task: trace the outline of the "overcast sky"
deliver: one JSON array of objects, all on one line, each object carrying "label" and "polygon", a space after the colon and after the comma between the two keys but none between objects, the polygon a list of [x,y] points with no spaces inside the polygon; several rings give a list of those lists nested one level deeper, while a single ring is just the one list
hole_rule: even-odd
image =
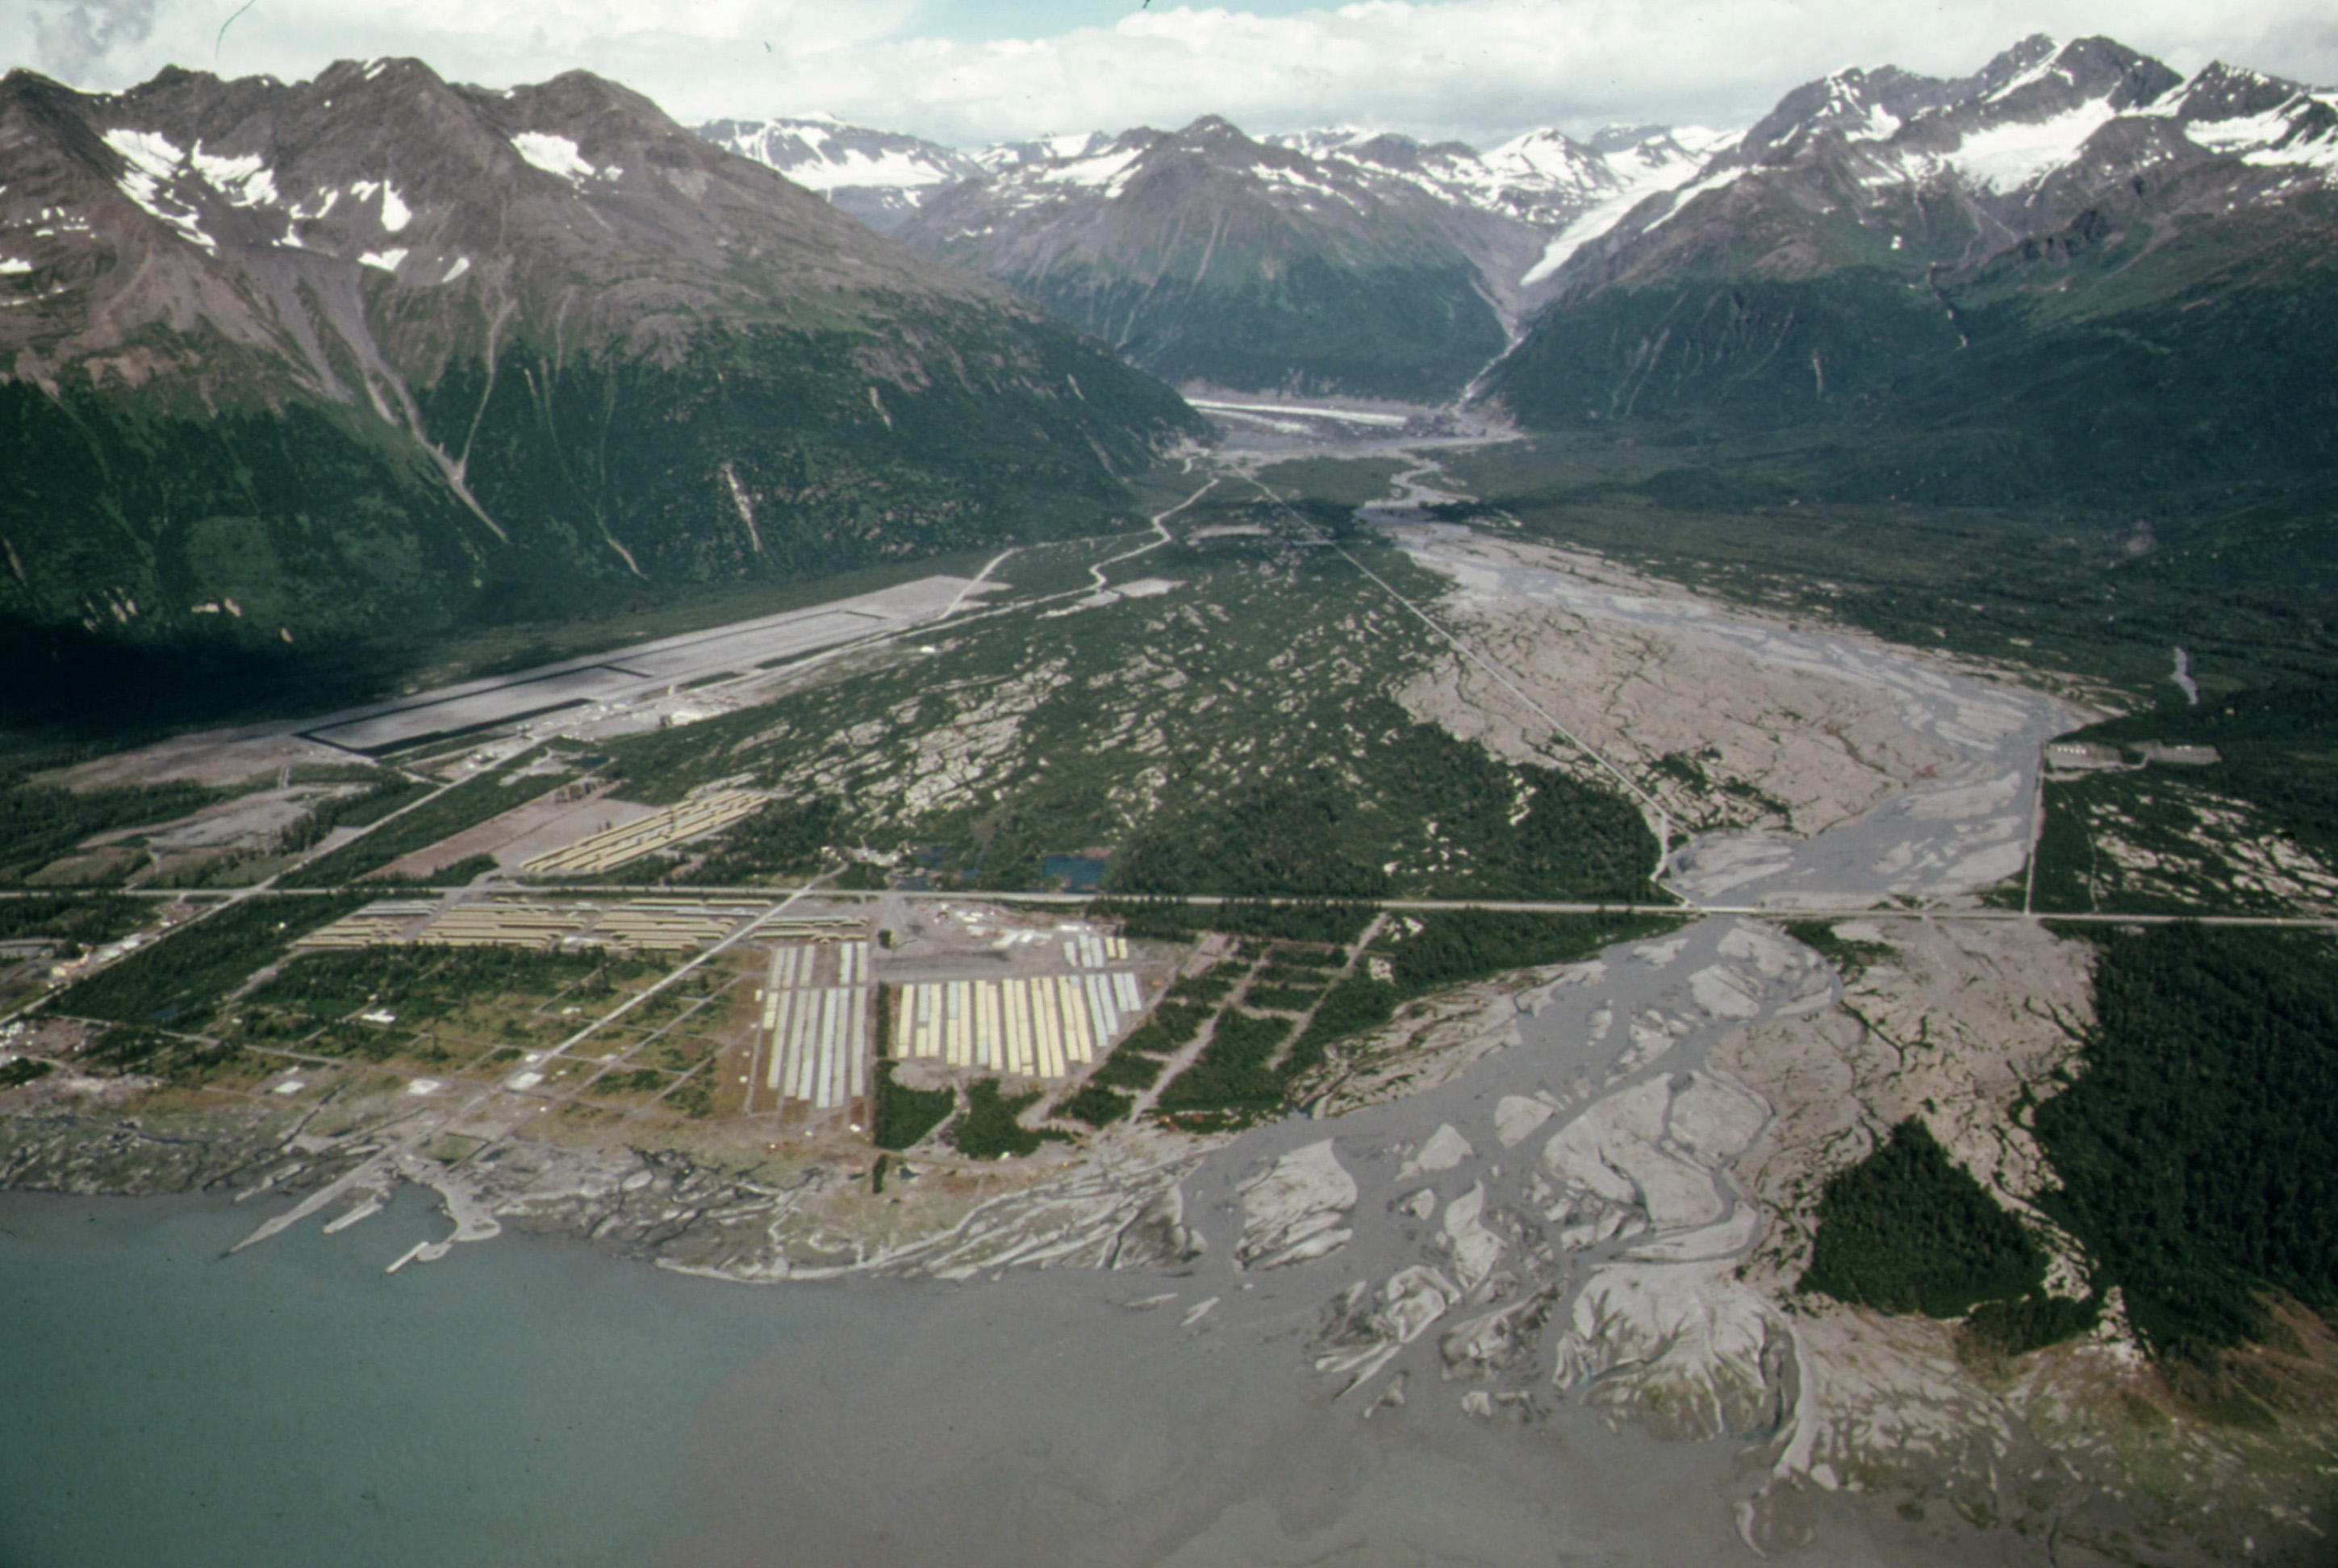
[{"label": "overcast sky", "polygon": [[1178,125],[1212,112],[1260,132],[1347,122],[1486,144],[1544,124],[1579,132],[1613,122],[1742,125],[1797,83],[1851,64],[1962,74],[2027,33],[2108,34],[2188,72],[2215,57],[2319,83],[2338,82],[2338,6],[2326,0],[1984,0],[1958,5],[1906,0],[1370,0],[1337,7],[1273,0],[1225,8],[1118,0],[0,0],[0,63],[25,64],[93,91],[133,85],[168,63],[222,74],[307,77],[334,59],[415,54],[449,78],[502,87],[582,66],[643,90],[683,122],[816,112],[967,146],[1050,131]]}]

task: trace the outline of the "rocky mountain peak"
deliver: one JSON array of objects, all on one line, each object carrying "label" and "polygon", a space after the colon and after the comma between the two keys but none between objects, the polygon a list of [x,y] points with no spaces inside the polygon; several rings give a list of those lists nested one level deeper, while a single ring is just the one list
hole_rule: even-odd
[{"label": "rocky mountain peak", "polygon": [[1217,169],[1237,171],[1262,164],[1285,166],[1313,162],[1303,152],[1256,141],[1230,122],[1216,114],[1200,117],[1146,149],[1150,152],[1199,154]]},{"label": "rocky mountain peak", "polygon": [[1617,285],[1637,289],[1711,258],[1782,277],[1816,277],[1843,267],[1915,271],[1968,264],[2085,219],[2097,239],[2112,230],[2107,213],[2218,214],[2245,210],[2326,180],[2338,167],[2338,104],[2272,76],[2215,64],[2186,83],[2163,63],[2105,36],[2061,42],[2040,34],[2024,40],[1966,78],[1931,78],[1891,68],[1843,70],[1793,89],[1734,147],[1706,165],[1692,183],[1675,180],[1592,233],[1562,235],[1532,277],[1566,269],[1556,286],[1569,299]]},{"label": "rocky mountain peak", "polygon": [[2218,61],[2209,64],[2186,83],[2175,106],[2177,116],[2187,121],[2221,121],[2268,113],[2292,101],[2304,90],[2297,83]]},{"label": "rocky mountain peak", "polygon": [[1992,57],[1970,81],[1970,90],[1980,96],[1990,96],[2051,60],[2062,46],[2060,41],[2048,34],[2036,32]]},{"label": "rocky mountain peak", "polygon": [[1926,76],[1887,66],[1871,71],[1851,67],[1804,84],[1787,93],[1771,113],[1748,131],[1734,152],[1739,161],[1776,162],[1794,156],[1814,136],[1825,132],[1851,141],[1888,138],[1911,119],[1956,102],[1970,83]]},{"label": "rocky mountain peak", "polygon": [[1340,150],[1341,154],[1354,161],[1390,169],[1417,170],[1423,166],[1424,155],[1441,158],[1459,156],[1476,158],[1476,152],[1464,144],[1449,142],[1428,149],[1413,138],[1394,132],[1380,132],[1346,144]]},{"label": "rocky mountain peak", "polygon": [[2016,117],[2033,118],[2060,113],[2081,102],[2101,102],[2121,112],[2149,104],[2182,82],[2182,76],[2162,63],[2107,37],[2092,35],[2065,44],[1998,85],[1984,86],[1977,95],[1980,103],[1998,107]]},{"label": "rocky mountain peak", "polygon": [[[584,72],[502,93],[449,84],[419,60],[339,62],[305,83],[172,69],[120,95],[83,95],[24,72],[0,85],[0,119],[11,123],[10,181],[0,189],[0,289],[14,308],[0,314],[0,362],[40,380],[165,324],[172,333],[210,332],[250,348],[269,368],[235,380],[241,396],[349,395],[349,352],[362,364],[387,355],[418,374],[500,336],[503,322],[558,321],[571,338],[637,337],[650,318],[670,354],[698,322],[804,288],[892,287],[909,296],[960,295],[982,286],[893,250],[779,176],[691,137],[641,94]],[[384,293],[408,304],[375,322],[366,301]],[[172,357],[149,348],[138,362],[145,377]]]}]

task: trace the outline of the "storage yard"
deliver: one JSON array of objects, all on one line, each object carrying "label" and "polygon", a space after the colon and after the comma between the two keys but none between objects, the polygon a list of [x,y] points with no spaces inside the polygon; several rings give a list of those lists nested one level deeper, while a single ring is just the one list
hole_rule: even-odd
[{"label": "storage yard", "polygon": [[524,869],[537,876],[591,876],[604,873],[658,849],[725,828],[761,808],[771,799],[760,790],[730,789],[689,799],[639,820],[605,829],[527,860]]},{"label": "storage yard", "polygon": [[757,1089],[770,1096],[769,1108],[780,1109],[791,1102],[821,1111],[842,1109],[867,1093],[870,1042],[870,945],[864,940],[783,943],[772,947],[763,990],[757,1044],[759,1072],[751,1070],[748,1110],[754,1110]]},{"label": "storage yard", "polygon": [[768,901],[731,897],[639,897],[613,905],[518,899],[497,899],[446,904],[432,900],[389,900],[373,905],[303,937],[294,946],[301,950],[332,950],[408,944],[435,944],[457,946],[509,946],[543,949],[604,946],[638,951],[679,952],[712,945],[771,907]]},{"label": "storage yard", "polygon": [[1134,969],[1105,967],[1129,958],[1123,938],[1083,934],[1060,944],[1071,972],[997,979],[964,979],[903,985],[893,1018],[892,1054],[1044,1079],[1063,1079],[1099,1059],[1144,1011],[1143,988]]},{"label": "storage yard", "polygon": [[[709,971],[742,1010],[719,1038],[734,1064],[721,1070],[737,1113],[779,1118],[785,1125],[829,1122],[864,1126],[877,1057],[881,1053],[940,1072],[1058,1082],[1080,1077],[1139,1023],[1164,982],[1123,938],[1076,921],[1037,921],[977,906],[893,906],[901,928],[878,942],[878,917],[868,905],[810,902],[779,912],[769,898],[671,895],[605,901],[520,897],[383,899],[301,937],[295,950],[319,953],[395,946],[512,947],[541,952],[675,958],[712,947],[757,923],[749,937]],[[537,1053],[505,1088],[537,1092],[558,1053]],[[880,984],[892,990],[889,1021],[880,1038],[876,1001]]]}]

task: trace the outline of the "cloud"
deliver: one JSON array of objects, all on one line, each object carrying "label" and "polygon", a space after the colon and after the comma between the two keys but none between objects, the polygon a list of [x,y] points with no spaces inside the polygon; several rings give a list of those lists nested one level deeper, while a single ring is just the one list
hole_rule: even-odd
[{"label": "cloud", "polygon": [[[1180,124],[1214,112],[1258,132],[1354,122],[1485,142],[1538,124],[1584,130],[1611,120],[1745,123],[1795,83],[1850,64],[1960,74],[2029,32],[2107,33],[2187,70],[2218,56],[2317,81],[2338,76],[2338,39],[2323,0],[2261,0],[2238,7],[2203,7],[2194,0],[1988,0],[1955,8],[1891,0],[1372,0],[1280,15],[1157,1],[1112,23],[1031,38],[937,37],[918,0],[390,0],[356,13],[340,0],[262,0],[230,31],[217,70],[307,76],[335,58],[414,54],[453,79],[505,86],[581,65],[639,88],[683,120],[820,111],[967,145],[1046,131]],[[37,0],[36,38],[0,18],[0,49],[30,44],[48,69],[86,86],[126,86],[169,62],[211,69],[216,29],[239,0]]]},{"label": "cloud", "polygon": [[152,32],[156,0],[74,0],[69,4],[34,4],[27,9],[33,34],[33,57],[44,72],[68,81],[78,79],[100,64],[111,53],[142,44]]},{"label": "cloud", "polygon": [[[1742,122],[1760,115],[1790,86],[1847,64],[1891,64],[1944,74],[1969,72],[2020,37],[2042,29],[2067,37],[2104,31],[2189,69],[2220,54],[2269,68],[2326,76],[2338,71],[2338,50],[2321,0],[2267,0],[2237,9],[2201,7],[2188,0],[2137,0],[2113,12],[2101,5],[2007,0],[1953,8],[1878,0],[1372,0],[1281,17],[1158,3],[1114,24],[1025,42],[882,41],[785,76],[780,107],[811,107],[963,141],[1046,130],[1176,123],[1215,112],[1257,131],[1352,122],[1484,141],[1544,123],[1586,129],[1610,120]],[[2319,48],[2294,47],[2318,30]]]}]

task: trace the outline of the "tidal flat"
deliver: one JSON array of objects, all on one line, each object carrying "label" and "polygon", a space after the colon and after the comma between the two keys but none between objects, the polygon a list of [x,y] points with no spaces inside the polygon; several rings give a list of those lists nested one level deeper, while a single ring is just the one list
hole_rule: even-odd
[{"label": "tidal flat", "polygon": [[[230,1258],[250,1211],[214,1199],[7,1195],[0,1203],[0,1306],[12,1328],[0,1436],[0,1564],[574,1564],[580,1568],[890,1563],[1300,1563],[1753,1561],[1717,1501],[1744,1487],[1727,1445],[1679,1445],[1608,1430],[1581,1409],[1481,1421],[1436,1396],[1370,1410],[1340,1400],[1290,1352],[1317,1318],[1315,1294],[1261,1279],[1232,1323],[1158,1300],[1160,1276],[1063,1269],[958,1284],[878,1279],[750,1288],[678,1275],[566,1243],[517,1235],[424,1269],[383,1271],[402,1249],[444,1223],[411,1191],[353,1236],[304,1226]],[[1874,1520],[1846,1512],[1798,1562],[1937,1561],[1879,1510]]]}]

